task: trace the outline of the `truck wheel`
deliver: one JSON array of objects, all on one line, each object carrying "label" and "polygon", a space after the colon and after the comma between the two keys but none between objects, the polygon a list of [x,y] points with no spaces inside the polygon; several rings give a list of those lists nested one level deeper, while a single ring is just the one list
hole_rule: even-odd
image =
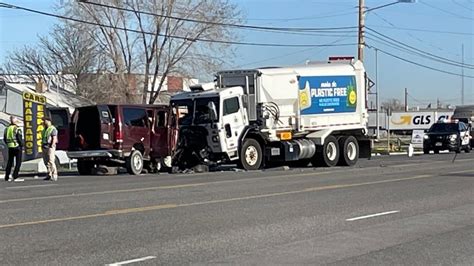
[{"label": "truck wheel", "polygon": [[92,175],[93,173],[94,163],[91,161],[87,161],[79,159],[77,162],[77,167],[79,175]]},{"label": "truck wheel", "polygon": [[339,139],[340,155],[339,162],[338,164],[342,166],[352,166],[356,164],[358,160],[359,154],[359,146],[356,138],[352,136],[348,136],[350,137],[343,137]]},{"label": "truck wheel", "polygon": [[324,144],[321,149],[317,152],[313,158],[312,164],[316,166],[331,167],[335,166],[338,163],[340,155],[339,148],[339,144],[337,140],[334,136],[328,136],[326,139]]},{"label": "truck wheel", "polygon": [[243,169],[248,170],[257,170],[261,168],[262,164],[263,155],[261,146],[260,145],[256,140],[252,139],[246,139],[243,144],[241,149],[240,156],[240,163]]},{"label": "truck wheel", "polygon": [[133,150],[129,157],[126,160],[126,168],[128,173],[132,175],[137,175],[141,174],[144,165],[143,158],[142,154],[137,150]]}]

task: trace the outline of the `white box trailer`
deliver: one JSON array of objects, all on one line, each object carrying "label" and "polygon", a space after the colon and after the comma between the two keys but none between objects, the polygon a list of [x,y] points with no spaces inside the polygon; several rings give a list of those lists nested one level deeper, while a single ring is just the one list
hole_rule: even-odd
[{"label": "white box trailer", "polygon": [[[185,128],[199,127],[202,135],[206,134],[207,147],[201,147],[207,151],[193,152],[197,154],[206,154],[202,160],[219,161],[236,161],[247,170],[258,169],[271,162],[307,165],[310,161],[314,165],[333,166],[337,164],[353,165],[359,157],[370,157],[370,142],[367,137],[367,128],[368,116],[366,103],[368,82],[363,65],[360,61],[335,62],[334,61],[288,68],[263,68],[248,70],[235,70],[219,72],[216,77],[216,90],[185,93],[173,97],[170,103],[181,108],[185,107],[196,117],[196,110],[207,110],[210,119],[202,123],[197,123],[194,118],[181,125]],[[189,134],[179,134],[185,139]]]}]

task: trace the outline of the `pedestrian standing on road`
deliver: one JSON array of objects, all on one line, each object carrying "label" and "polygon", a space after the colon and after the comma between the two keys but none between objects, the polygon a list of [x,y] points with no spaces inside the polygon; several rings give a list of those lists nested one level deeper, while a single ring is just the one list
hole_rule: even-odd
[{"label": "pedestrian standing on road", "polygon": [[[22,157],[23,141],[21,129],[19,127],[19,120],[15,116],[11,116],[10,119],[11,124],[7,127],[4,133],[4,141],[8,148],[8,158],[5,175],[5,181],[10,181],[21,182],[25,180],[18,178],[19,172],[21,165],[22,161]],[[15,160],[15,166],[11,180],[10,175],[13,164]]]},{"label": "pedestrian standing on road", "polygon": [[44,117],[43,120],[44,125],[44,129],[42,133],[42,147],[43,161],[47,168],[47,177],[43,180],[48,180],[57,181],[58,177],[57,168],[55,162],[55,155],[56,145],[58,141],[58,132],[52,123],[51,119],[48,117]]}]

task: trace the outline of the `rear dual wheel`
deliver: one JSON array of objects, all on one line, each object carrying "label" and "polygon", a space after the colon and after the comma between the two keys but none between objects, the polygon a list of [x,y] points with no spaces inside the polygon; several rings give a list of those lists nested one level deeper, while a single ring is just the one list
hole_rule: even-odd
[{"label": "rear dual wheel", "polygon": [[325,142],[316,153],[312,160],[313,167],[314,166],[331,167],[336,166],[339,160],[340,154],[339,143],[335,137],[333,136],[328,136],[325,140]]},{"label": "rear dual wheel", "polygon": [[342,137],[339,139],[339,143],[341,154],[341,156],[339,160],[339,165],[346,166],[352,166],[356,164],[358,160],[359,154],[359,147],[358,142],[356,138],[352,136],[347,136],[349,137]]},{"label": "rear dual wheel", "polygon": [[338,165],[345,166],[352,166],[356,164],[358,160],[359,156],[359,147],[358,142],[356,138],[352,136],[344,136],[337,139],[333,136],[326,137],[325,144],[318,151],[313,159],[312,163],[316,166],[331,167]]}]

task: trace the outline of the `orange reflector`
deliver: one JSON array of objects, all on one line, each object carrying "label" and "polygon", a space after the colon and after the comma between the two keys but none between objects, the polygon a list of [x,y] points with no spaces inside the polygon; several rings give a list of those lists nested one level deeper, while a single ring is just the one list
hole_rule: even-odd
[{"label": "orange reflector", "polygon": [[281,140],[291,140],[292,138],[292,133],[290,132],[280,132],[279,135]]}]

